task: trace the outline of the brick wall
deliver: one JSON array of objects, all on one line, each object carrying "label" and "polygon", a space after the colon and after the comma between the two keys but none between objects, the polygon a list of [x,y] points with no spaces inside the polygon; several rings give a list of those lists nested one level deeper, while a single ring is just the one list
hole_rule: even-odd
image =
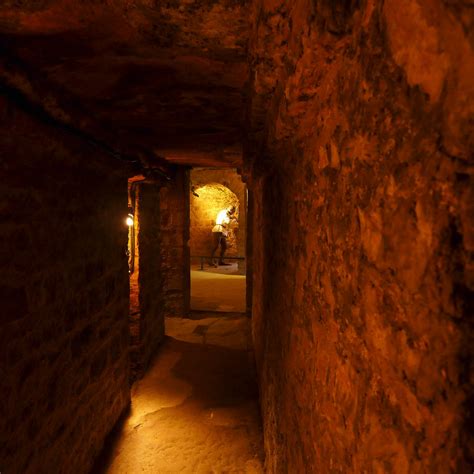
[{"label": "brick wall", "polygon": [[186,170],[173,170],[169,183],[146,180],[136,180],[131,193],[134,206],[136,241],[134,270],[130,278],[131,297],[130,318],[132,381],[142,376],[164,338],[165,329],[164,324],[165,316],[184,316],[188,315],[189,299],[189,251],[187,246],[189,229],[188,224],[188,198]]},{"label": "brick wall", "polygon": [[161,189],[160,199],[161,252],[164,310],[166,316],[172,316],[185,317],[189,314],[190,282],[189,255],[189,184],[188,171],[183,168],[176,168],[172,181]]},{"label": "brick wall", "polygon": [[0,357],[0,471],[7,473],[86,473],[102,446],[103,440],[129,402],[128,369],[128,279],[126,251],[127,232],[124,222],[127,204],[127,178],[114,170],[124,166],[99,154],[83,143],[39,123],[0,98],[0,214],[0,294],[1,298]]},{"label": "brick wall", "polygon": [[163,273],[161,257],[161,244],[162,236],[160,232],[160,185],[153,183],[139,183],[138,188],[138,196],[139,232],[137,237],[139,252],[139,273],[138,277],[139,295],[139,316],[140,338],[139,360],[140,372],[144,370],[164,338],[164,314]]},{"label": "brick wall", "polygon": [[472,86],[473,53],[466,26],[472,23],[472,11],[460,3],[422,0],[351,2],[329,1],[315,2],[254,2],[254,32],[252,41],[253,93],[249,115],[253,153],[246,156],[255,203],[253,251],[254,261],[253,327],[259,375],[268,472],[346,472],[423,473],[472,472],[471,423],[472,378],[468,376],[472,359],[473,223],[472,153],[474,138],[471,125],[474,105]]}]

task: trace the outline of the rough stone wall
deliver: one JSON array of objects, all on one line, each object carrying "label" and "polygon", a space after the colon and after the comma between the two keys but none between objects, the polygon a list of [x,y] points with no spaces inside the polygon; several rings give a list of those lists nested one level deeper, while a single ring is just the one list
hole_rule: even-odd
[{"label": "rough stone wall", "polygon": [[[164,322],[166,316],[184,316],[188,314],[189,296],[189,251],[187,247],[188,221],[188,206],[186,182],[186,170],[175,171],[170,181],[166,184],[146,180],[136,181],[134,191],[135,200],[134,208],[136,236],[135,270],[130,279],[131,295],[130,318],[132,382],[141,377],[164,338],[165,332]],[[139,303],[134,304],[135,298]]]},{"label": "rough stone wall", "polygon": [[164,310],[166,316],[186,317],[189,312],[190,299],[189,236],[189,182],[188,171],[182,167],[176,169],[172,181],[161,189],[160,196],[161,255]]},{"label": "rough stone wall", "polygon": [[127,231],[124,221],[127,204],[127,178],[113,170],[124,167],[78,141],[36,121],[0,98],[0,236],[0,294],[1,298],[0,341],[0,471],[6,473],[87,473],[105,438],[129,402],[128,369],[128,276],[126,254]]},{"label": "rough stone wall", "polygon": [[139,372],[141,375],[164,338],[164,318],[165,314],[164,307],[163,274],[161,255],[161,245],[162,237],[160,227],[160,185],[153,183],[139,183],[138,188],[138,196],[137,203],[139,226],[139,231],[137,236],[139,261],[138,286],[139,308],[139,342],[140,346],[139,353]]},{"label": "rough stone wall", "polygon": [[284,2],[278,1],[254,1],[254,30],[251,47],[253,95],[249,111],[250,137],[245,160],[255,201],[253,252],[254,262],[253,328],[259,373],[267,468],[269,472],[439,473],[472,471],[471,411],[472,383],[473,220],[472,152],[473,148],[473,11],[466,3],[429,0],[306,1]]},{"label": "rough stone wall", "polygon": [[247,78],[246,48],[249,28],[249,0],[188,0],[184,1],[130,0],[38,0],[34,1],[0,0],[0,42],[3,50],[0,59],[0,77],[14,84],[30,97],[34,97],[59,119],[81,124],[82,129],[123,151],[148,150],[144,155],[156,153],[178,163],[225,163],[231,166],[241,163],[241,121],[243,98],[242,90]]},{"label": "rough stone wall", "polygon": [[130,274],[130,294],[129,317],[130,347],[130,369],[131,381],[135,380],[137,374],[141,373],[141,368],[142,364],[141,359],[140,322],[139,282],[140,263],[139,244],[140,223],[139,190],[138,183],[132,184],[129,180],[128,189],[128,205],[134,210],[134,218],[133,227],[129,227],[128,239],[129,265],[129,270],[133,265],[133,270]]},{"label": "rough stone wall", "polygon": [[[230,244],[226,254],[232,256],[246,256],[246,232],[247,220],[246,187],[241,178],[235,169],[206,169],[198,168],[192,170],[190,178],[192,188],[199,194],[199,189],[203,186],[215,183],[222,185],[231,190],[238,199],[238,227],[234,228],[229,240]],[[190,242],[191,255],[209,255],[213,247],[213,243],[211,231],[214,224],[217,213],[212,211],[212,217],[204,216],[200,207],[199,198],[191,194],[191,201],[190,205],[191,211]],[[223,208],[219,206],[219,211]]]},{"label": "rough stone wall", "polygon": [[253,253],[253,235],[254,213],[254,195],[251,189],[247,189],[247,210],[246,241],[246,258],[245,262],[246,278],[246,312],[249,317],[252,311],[253,287],[253,262],[254,258]]}]

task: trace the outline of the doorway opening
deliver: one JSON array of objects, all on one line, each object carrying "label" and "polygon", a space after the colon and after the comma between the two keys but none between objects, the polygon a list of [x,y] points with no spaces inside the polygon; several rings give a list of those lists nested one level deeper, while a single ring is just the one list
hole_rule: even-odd
[{"label": "doorway opening", "polygon": [[190,174],[190,269],[191,275],[190,304],[192,313],[202,312],[246,313],[246,238],[247,216],[247,192],[246,187],[235,169],[205,168],[194,168]]}]

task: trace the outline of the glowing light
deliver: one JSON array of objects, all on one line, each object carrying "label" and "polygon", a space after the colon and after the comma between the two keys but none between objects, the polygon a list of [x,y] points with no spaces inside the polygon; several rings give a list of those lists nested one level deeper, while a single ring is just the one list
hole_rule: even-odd
[{"label": "glowing light", "polygon": [[133,215],[131,214],[130,213],[126,219],[126,225],[130,227],[133,226],[134,222]]},{"label": "glowing light", "polygon": [[219,212],[216,219],[216,224],[219,225],[228,224],[230,223],[230,219],[228,214],[228,210],[226,209],[224,209]]}]

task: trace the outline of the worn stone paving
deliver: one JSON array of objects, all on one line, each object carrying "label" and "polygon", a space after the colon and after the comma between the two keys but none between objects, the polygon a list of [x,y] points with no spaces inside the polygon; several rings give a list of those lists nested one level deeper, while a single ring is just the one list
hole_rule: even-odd
[{"label": "worn stone paving", "polygon": [[246,276],[237,274],[238,270],[236,263],[227,267],[223,267],[213,268],[206,265],[203,272],[196,268],[191,270],[191,309],[199,311],[239,312],[243,313],[246,309]]},{"label": "worn stone paving", "polygon": [[133,387],[131,411],[108,454],[108,460],[96,471],[110,474],[149,473],[221,473],[225,472],[262,473],[262,443],[252,351],[249,341],[249,319],[234,316],[194,320],[170,318],[166,321],[167,338],[155,360],[143,379]]}]

